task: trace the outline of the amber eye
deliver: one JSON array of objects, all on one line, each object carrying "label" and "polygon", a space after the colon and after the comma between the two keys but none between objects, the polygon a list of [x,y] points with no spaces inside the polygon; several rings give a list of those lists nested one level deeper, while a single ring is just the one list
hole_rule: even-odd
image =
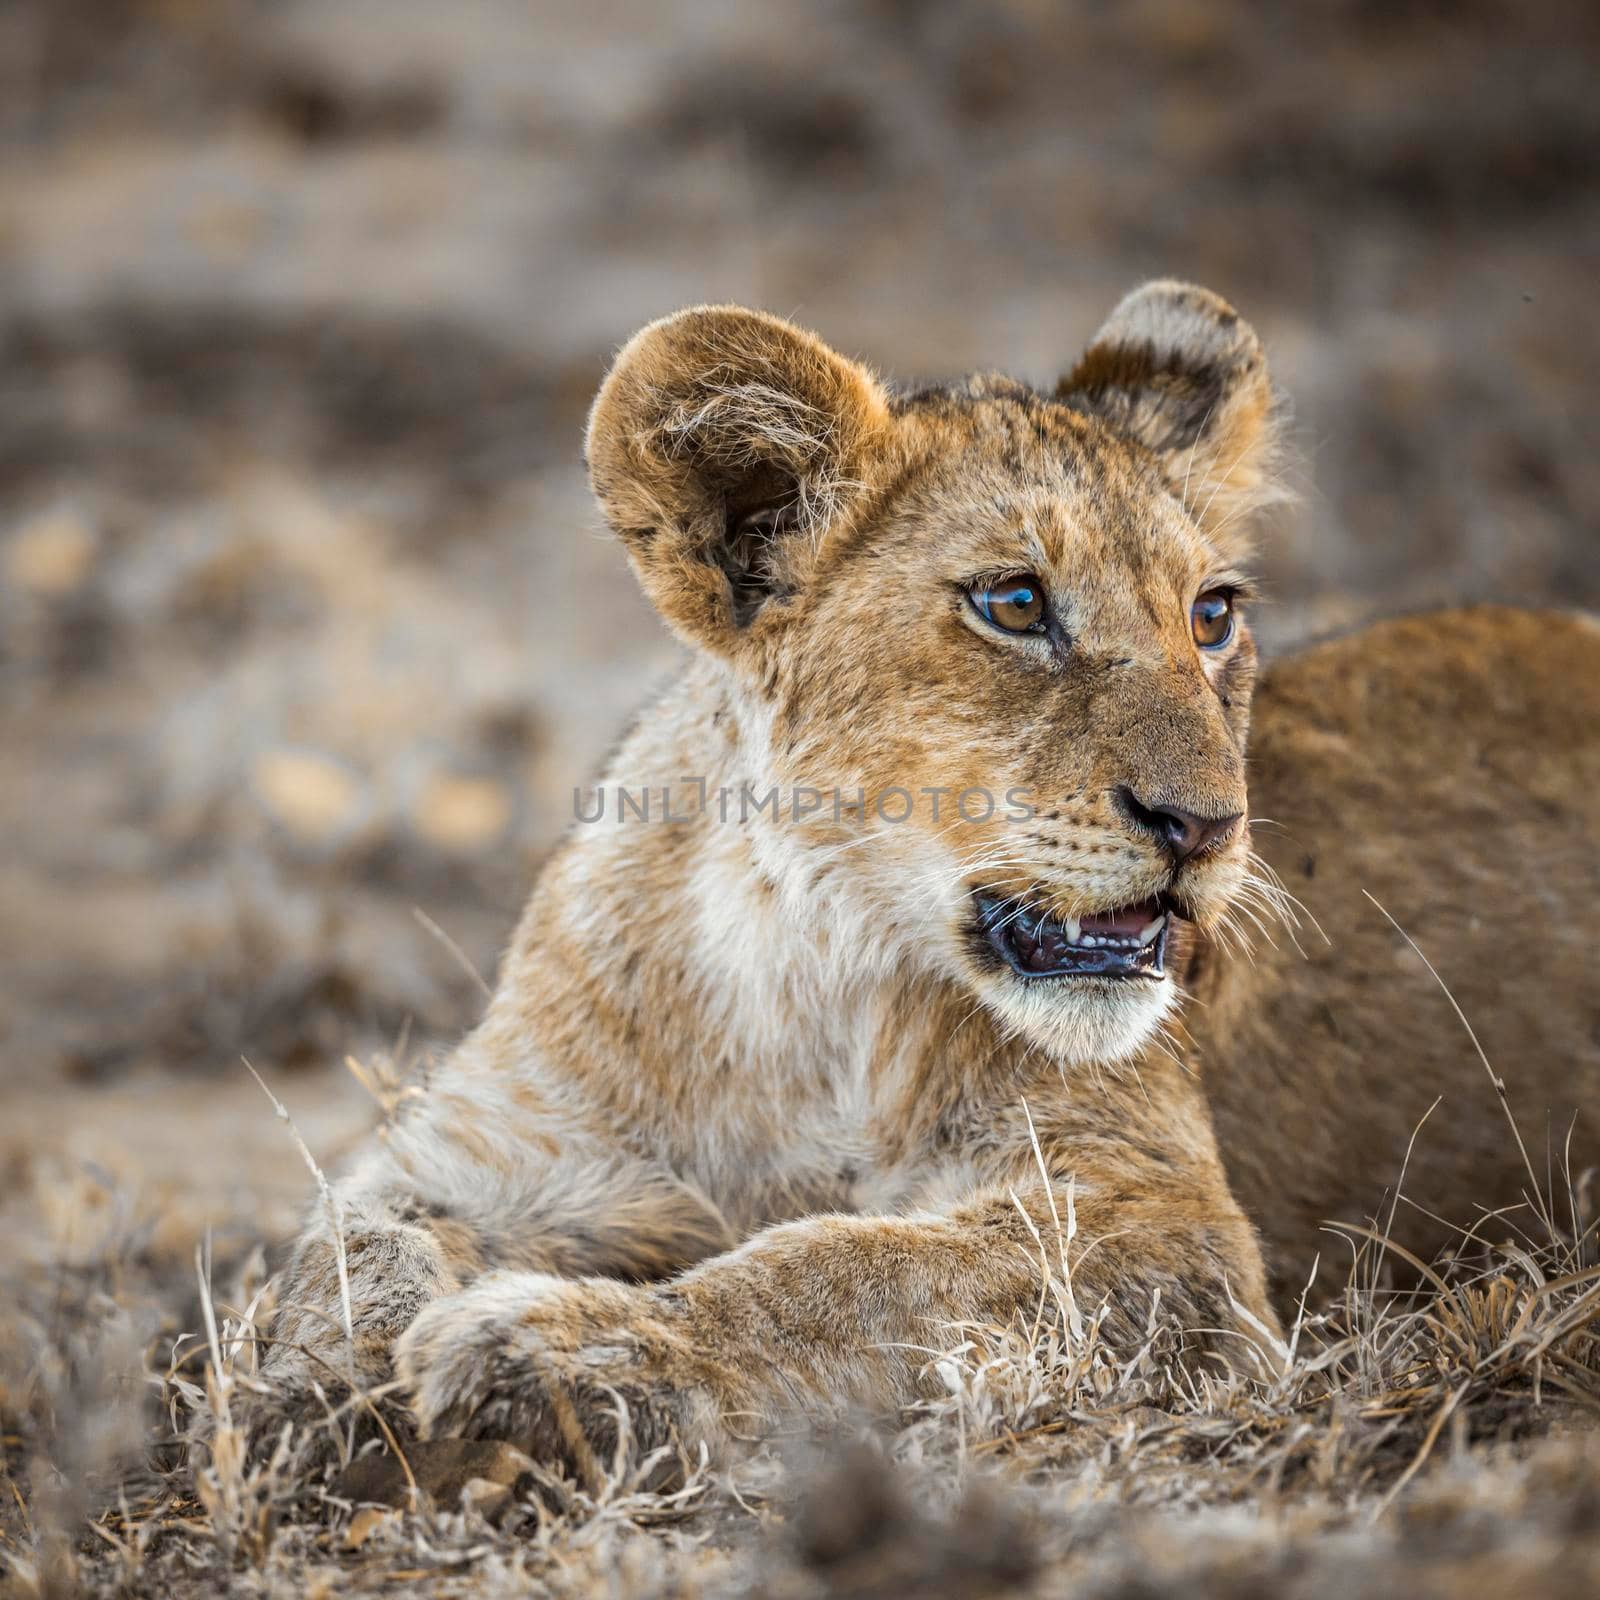
[{"label": "amber eye", "polygon": [[1041,586],[1031,576],[1007,580],[968,591],[972,605],[986,621],[1005,631],[1017,633],[1044,633],[1044,598]]},{"label": "amber eye", "polygon": [[1226,644],[1232,636],[1234,624],[1232,595],[1220,590],[1201,594],[1191,606],[1191,630],[1196,643],[1204,649],[1217,649]]}]

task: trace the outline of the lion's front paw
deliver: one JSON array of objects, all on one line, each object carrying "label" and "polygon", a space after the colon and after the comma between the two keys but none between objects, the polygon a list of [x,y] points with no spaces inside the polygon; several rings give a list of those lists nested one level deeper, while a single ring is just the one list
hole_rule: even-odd
[{"label": "lion's front paw", "polygon": [[715,1431],[713,1408],[697,1382],[666,1303],[647,1290],[607,1280],[568,1280],[532,1273],[497,1273],[426,1308],[398,1344],[397,1367],[424,1436],[509,1440],[537,1459],[564,1465],[592,1488],[620,1466],[644,1466],[652,1487],[660,1487],[680,1475],[683,1455]]}]

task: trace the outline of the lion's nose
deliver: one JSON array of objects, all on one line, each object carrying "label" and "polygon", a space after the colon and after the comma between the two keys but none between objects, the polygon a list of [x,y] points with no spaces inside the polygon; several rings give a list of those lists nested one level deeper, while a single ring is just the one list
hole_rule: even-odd
[{"label": "lion's nose", "polygon": [[1219,817],[1205,817],[1172,805],[1150,805],[1141,800],[1130,787],[1120,786],[1116,792],[1118,804],[1133,823],[1155,836],[1173,859],[1174,864],[1179,864],[1228,836],[1243,815],[1238,812]]}]

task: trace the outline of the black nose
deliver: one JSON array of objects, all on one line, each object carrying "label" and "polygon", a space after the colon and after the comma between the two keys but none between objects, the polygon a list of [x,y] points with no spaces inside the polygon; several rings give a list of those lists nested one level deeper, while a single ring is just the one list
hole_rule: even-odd
[{"label": "black nose", "polygon": [[1171,805],[1151,806],[1142,802],[1130,787],[1122,786],[1116,792],[1119,805],[1135,825],[1153,834],[1178,865],[1227,836],[1238,822],[1243,813],[1207,818]]}]

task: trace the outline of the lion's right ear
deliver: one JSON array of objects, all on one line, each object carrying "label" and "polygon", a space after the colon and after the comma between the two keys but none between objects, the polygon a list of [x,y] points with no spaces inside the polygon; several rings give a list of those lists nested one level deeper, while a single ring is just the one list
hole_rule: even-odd
[{"label": "lion's right ear", "polygon": [[621,350],[599,392],[589,419],[586,454],[595,497],[624,543],[644,589],[669,623],[692,643],[727,656],[758,620],[772,615],[804,583],[824,533],[848,518],[869,480],[890,423],[885,394],[872,373],[775,316],[734,307],[689,309],[644,328]]}]

